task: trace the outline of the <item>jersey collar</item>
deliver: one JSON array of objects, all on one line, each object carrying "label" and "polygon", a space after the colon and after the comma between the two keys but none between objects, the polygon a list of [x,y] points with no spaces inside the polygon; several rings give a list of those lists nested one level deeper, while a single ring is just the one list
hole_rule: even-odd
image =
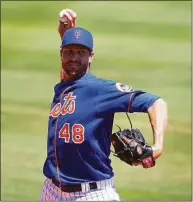
[{"label": "jersey collar", "polygon": [[62,81],[55,85],[54,89],[55,93],[61,93],[61,91],[65,88],[77,83],[83,80],[85,80],[95,77],[94,75],[89,72],[87,73],[86,73],[81,77],[75,80],[66,82],[64,81]]}]

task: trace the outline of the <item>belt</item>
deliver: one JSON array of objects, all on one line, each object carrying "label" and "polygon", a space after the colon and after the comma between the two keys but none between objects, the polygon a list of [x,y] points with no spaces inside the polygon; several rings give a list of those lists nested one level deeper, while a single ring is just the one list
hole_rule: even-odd
[{"label": "belt", "polygon": [[[61,184],[57,181],[53,179],[52,178],[52,183],[56,186],[61,189],[62,192],[79,192],[83,191],[82,188],[81,184],[64,185],[59,185]],[[90,190],[94,190],[97,189],[97,183],[95,182],[90,182],[89,184],[88,182]]]}]

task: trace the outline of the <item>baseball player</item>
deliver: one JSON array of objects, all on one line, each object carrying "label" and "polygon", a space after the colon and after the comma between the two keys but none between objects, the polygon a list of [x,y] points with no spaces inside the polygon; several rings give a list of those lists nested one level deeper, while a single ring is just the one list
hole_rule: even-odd
[{"label": "baseball player", "polygon": [[[96,76],[90,73],[91,64],[94,57],[93,44],[93,37],[91,33],[85,29],[76,26],[77,13],[69,9],[63,9],[59,15],[59,25],[58,30],[62,41],[60,50],[61,56],[61,63],[60,82],[54,86],[54,95],[49,114],[48,128],[47,157],[44,165],[43,172],[46,178],[40,194],[40,201],[119,201],[120,199],[116,191],[114,180],[114,174],[109,157],[111,144],[110,139],[112,132],[113,119],[116,112],[140,112],[147,113],[152,127],[154,144],[152,147],[154,161],[163,153],[163,141],[167,126],[167,105],[163,99],[150,93],[140,90],[136,90],[131,87],[121,83],[96,77]],[[152,167],[152,159],[147,158],[143,162],[146,168]],[[134,164],[135,165],[141,165],[140,163]]]}]

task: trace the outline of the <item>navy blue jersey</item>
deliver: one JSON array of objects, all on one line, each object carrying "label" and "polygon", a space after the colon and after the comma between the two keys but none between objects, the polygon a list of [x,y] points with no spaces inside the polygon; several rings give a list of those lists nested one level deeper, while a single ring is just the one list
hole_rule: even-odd
[{"label": "navy blue jersey", "polygon": [[135,90],[126,85],[109,80],[98,78],[90,73],[87,73],[79,79],[69,82],[60,82],[54,87],[55,93],[51,107],[49,118],[47,150],[47,158],[45,162],[43,172],[46,177],[57,180],[62,184],[73,184],[91,181],[98,181],[111,178],[114,174],[111,165],[111,160],[109,159],[111,142],[110,141],[110,136],[112,132],[114,113],[119,112],[146,112],[149,107],[160,97],[140,90]]}]

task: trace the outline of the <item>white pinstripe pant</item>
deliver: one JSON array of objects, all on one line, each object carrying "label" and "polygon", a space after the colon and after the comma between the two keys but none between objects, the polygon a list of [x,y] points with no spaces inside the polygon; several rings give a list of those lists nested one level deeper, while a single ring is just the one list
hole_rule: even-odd
[{"label": "white pinstripe pant", "polygon": [[72,192],[70,193],[66,192],[62,192],[61,189],[54,185],[50,179],[46,178],[40,194],[40,201],[120,201],[119,197],[114,186],[113,178],[106,180],[96,182],[97,184],[97,189],[89,191],[89,184],[87,183],[81,183],[82,191],[80,192]]}]

